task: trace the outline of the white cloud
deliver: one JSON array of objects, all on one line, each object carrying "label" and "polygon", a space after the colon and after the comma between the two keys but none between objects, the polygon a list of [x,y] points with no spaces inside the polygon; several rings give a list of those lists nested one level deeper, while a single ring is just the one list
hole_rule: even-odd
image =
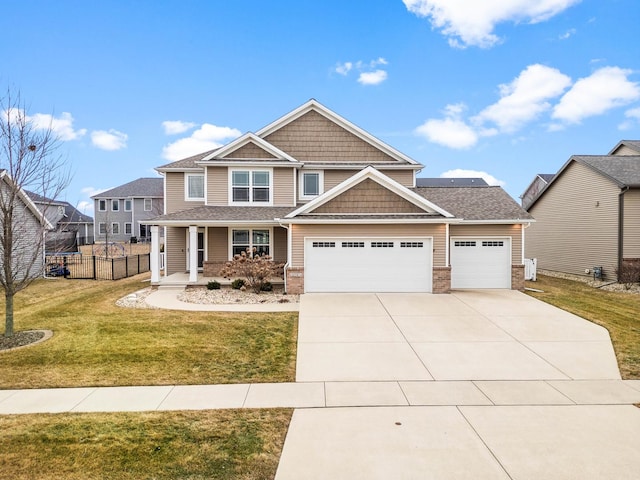
[{"label": "white cloud", "polygon": [[192,122],[174,121],[163,121],[162,124],[165,134],[169,135],[173,135],[183,133],[195,127],[197,124]]},{"label": "white cloud", "polygon": [[364,62],[360,60],[355,62],[348,61],[346,62],[338,63],[334,69],[335,72],[344,76],[348,76],[352,70],[358,73],[358,82],[363,85],[376,85],[381,83],[387,79],[388,75],[387,71],[376,67],[388,65],[388,61],[383,57],[379,57],[368,62]]},{"label": "white cloud", "polygon": [[373,72],[363,72],[359,75],[358,82],[364,85],[377,85],[381,83],[387,79],[387,72],[383,70],[377,70]]},{"label": "white cloud", "polygon": [[482,171],[471,170],[461,169],[455,169],[447,171],[440,174],[440,178],[481,178],[485,180],[489,185],[496,186],[504,186],[506,182],[497,179],[493,176],[486,172]]},{"label": "white cloud", "polygon": [[462,103],[447,105],[444,110],[445,119],[430,119],[415,129],[415,133],[426,138],[430,142],[456,149],[466,149],[472,147],[477,143],[479,135],[473,128],[465,123],[460,117],[467,107]]},{"label": "white cloud", "polygon": [[640,98],[640,86],[627,78],[633,71],[616,67],[603,67],[588,77],[579,79],[554,108],[552,118],[568,123],[580,123],[584,118],[602,114],[613,108],[626,105]]},{"label": "white cloud", "polygon": [[335,71],[340,74],[346,76],[353,67],[353,63],[351,62],[346,62],[342,63],[338,63],[336,67],[335,66]]},{"label": "white cloud", "polygon": [[556,69],[538,64],[528,66],[509,84],[503,84],[499,86],[501,98],[498,102],[485,108],[472,120],[479,124],[488,121],[495,123],[503,132],[513,132],[534,119],[541,113],[551,108],[548,100],[561,95],[571,83],[571,79]]},{"label": "white cloud", "polygon": [[188,157],[193,155],[217,148],[223,145],[224,141],[234,139],[241,135],[240,131],[236,129],[228,127],[221,127],[206,123],[198,129],[194,131],[190,137],[183,138],[176,141],[165,146],[162,154],[163,158],[173,161]]},{"label": "white cloud", "polygon": [[92,215],[94,210],[94,206],[93,202],[87,201],[80,201],[75,208],[82,213],[89,215]]},{"label": "white cloud", "polygon": [[618,127],[621,130],[629,130],[633,128],[640,123],[640,107],[636,107],[628,110],[625,113],[625,117],[628,119],[621,123]]},{"label": "white cloud", "polygon": [[118,131],[114,129],[111,129],[107,131],[101,130],[91,131],[91,140],[93,145],[98,148],[103,150],[112,151],[118,150],[126,148],[126,143],[128,138],[127,134]]},{"label": "white cloud", "polygon": [[569,38],[574,35],[575,35],[576,31],[576,29],[575,28],[571,28],[563,34],[559,36],[560,41],[561,40],[565,40]]},{"label": "white cloud", "polygon": [[9,111],[2,111],[2,118],[6,120],[10,115],[13,123],[19,120],[31,123],[31,126],[36,130],[46,130],[50,128],[53,133],[62,141],[68,141],[78,139],[86,134],[87,130],[83,129],[75,130],[73,126],[74,120],[72,116],[69,112],[64,112],[57,118],[50,114],[37,113],[31,116],[28,115],[21,109],[14,108]]},{"label": "white cloud", "polygon": [[98,194],[111,189],[114,187],[102,188],[89,187],[85,187],[81,189],[81,193],[82,193],[88,197],[90,197]]},{"label": "white cloud", "polygon": [[85,129],[74,130],[73,125],[74,120],[72,116],[69,112],[62,112],[61,116],[57,118],[52,115],[37,113],[30,117],[27,118],[32,121],[36,129],[45,129],[50,128],[57,136],[60,140],[65,141],[75,140],[78,139],[86,134],[87,130]]},{"label": "white cloud", "polygon": [[489,48],[500,41],[499,37],[493,33],[496,26],[501,23],[508,22],[517,23],[521,22],[536,23],[544,21],[562,12],[581,0],[546,0],[542,1],[520,0],[403,0],[408,11],[420,17],[429,17],[431,23],[434,28],[440,29],[445,36],[449,37],[449,44],[454,47],[477,46],[483,48]]}]

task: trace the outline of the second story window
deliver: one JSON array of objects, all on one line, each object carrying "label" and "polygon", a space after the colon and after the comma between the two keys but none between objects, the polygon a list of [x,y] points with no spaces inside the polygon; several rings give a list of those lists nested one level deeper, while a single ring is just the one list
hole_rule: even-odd
[{"label": "second story window", "polygon": [[311,199],[321,194],[323,190],[323,175],[321,171],[315,172],[302,172],[300,176],[300,199]]},{"label": "second story window", "polygon": [[132,200],[130,199],[125,199],[124,202],[124,211],[129,212],[132,210]]},{"label": "second story window", "polygon": [[[204,174],[186,174],[186,200],[204,200]],[[150,199],[145,199],[145,211],[146,209],[146,200],[152,200]]]},{"label": "second story window", "polygon": [[152,209],[152,199],[150,198],[145,198],[144,201],[144,211],[151,211]]},{"label": "second story window", "polygon": [[113,199],[111,202],[111,210],[115,212],[119,211],[119,200],[117,199]]},{"label": "second story window", "polygon": [[102,212],[106,211],[107,209],[107,202],[105,199],[102,199],[98,200],[98,210]]},{"label": "second story window", "polygon": [[231,177],[231,197],[232,203],[269,203],[271,200],[271,172],[267,171],[233,170]]}]

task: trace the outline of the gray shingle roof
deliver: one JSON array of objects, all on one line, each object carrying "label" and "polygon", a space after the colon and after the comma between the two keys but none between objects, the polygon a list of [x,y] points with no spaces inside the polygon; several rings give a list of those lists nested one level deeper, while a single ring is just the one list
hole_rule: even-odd
[{"label": "gray shingle roof", "polygon": [[141,178],[98,194],[90,197],[94,199],[99,198],[130,198],[153,197],[163,197],[164,195],[163,178]]},{"label": "gray shingle roof", "polygon": [[412,190],[457,217],[466,220],[484,221],[489,220],[529,220],[534,218],[527,212],[499,186],[474,187],[417,187]]},{"label": "gray shingle roof", "polygon": [[640,155],[626,156],[613,156],[609,155],[599,156],[587,156],[577,155],[570,158],[591,167],[611,179],[621,187],[628,186],[640,186]]},{"label": "gray shingle roof", "polygon": [[486,186],[488,185],[484,179],[480,178],[416,178],[416,187],[455,187],[466,186],[470,187],[475,186]]},{"label": "gray shingle roof", "polygon": [[156,223],[183,221],[206,221],[210,222],[221,221],[228,221],[230,222],[243,221],[251,222],[256,221],[269,221],[273,222],[275,218],[281,218],[297,208],[292,206],[288,207],[256,207],[234,206],[201,206],[193,208],[159,216],[149,220],[149,223]]},{"label": "gray shingle roof", "polygon": [[640,140],[622,140],[609,152],[609,156],[610,155],[621,146],[623,145],[636,151],[640,154]]},{"label": "gray shingle roof", "polygon": [[549,183],[555,176],[555,174],[539,174],[537,175],[547,183]]}]

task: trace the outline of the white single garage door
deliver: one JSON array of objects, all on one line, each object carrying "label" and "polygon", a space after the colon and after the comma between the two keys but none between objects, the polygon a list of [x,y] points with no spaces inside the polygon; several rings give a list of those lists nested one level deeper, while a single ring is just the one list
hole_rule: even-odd
[{"label": "white single garage door", "polygon": [[305,238],[305,292],[431,292],[432,266],[432,238]]},{"label": "white single garage door", "polygon": [[451,274],[451,288],[455,289],[474,288],[511,288],[511,244],[509,238],[495,238],[490,237],[476,238],[458,238],[452,237],[450,252]]}]

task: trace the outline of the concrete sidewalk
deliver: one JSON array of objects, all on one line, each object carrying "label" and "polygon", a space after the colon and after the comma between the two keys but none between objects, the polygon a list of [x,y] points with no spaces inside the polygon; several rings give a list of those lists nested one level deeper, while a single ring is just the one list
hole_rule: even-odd
[{"label": "concrete sidewalk", "polygon": [[0,390],[0,414],[58,413],[67,412],[104,412],[225,409],[236,408],[274,408],[278,407],[307,408],[407,406],[505,406],[628,405],[640,402],[640,380],[589,380],[577,381],[561,380],[557,381],[449,381],[319,382],[256,384],[102,387],[11,390]]}]

